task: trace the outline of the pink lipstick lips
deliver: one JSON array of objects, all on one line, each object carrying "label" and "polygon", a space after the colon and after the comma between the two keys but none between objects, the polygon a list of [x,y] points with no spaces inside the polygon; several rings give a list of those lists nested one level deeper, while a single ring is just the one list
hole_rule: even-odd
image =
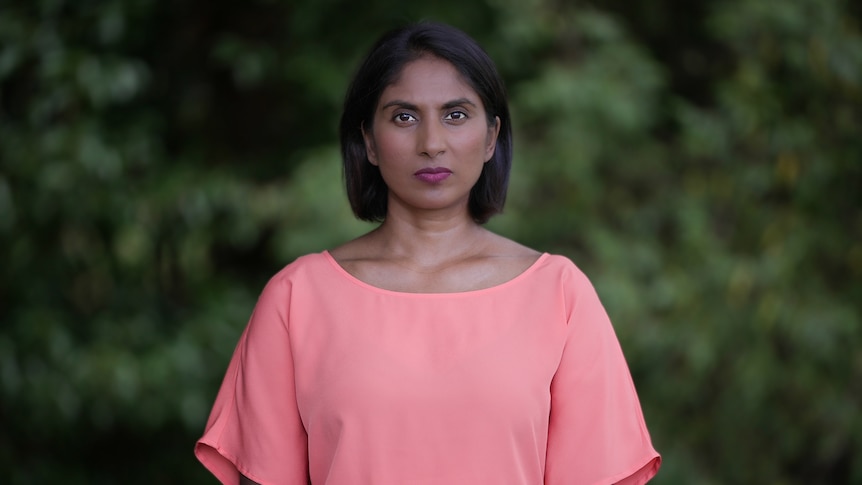
[{"label": "pink lipstick lips", "polygon": [[446,179],[452,174],[451,170],[440,167],[430,167],[428,168],[424,168],[414,173],[414,176],[420,180],[427,183],[438,183]]}]

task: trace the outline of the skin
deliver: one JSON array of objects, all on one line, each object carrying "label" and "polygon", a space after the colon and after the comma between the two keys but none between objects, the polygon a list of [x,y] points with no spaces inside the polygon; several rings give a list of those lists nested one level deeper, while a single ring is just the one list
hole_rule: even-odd
[{"label": "skin", "polygon": [[[469,291],[498,285],[515,277],[535,262],[540,253],[491,232],[472,220],[468,210],[469,192],[479,177],[483,165],[493,156],[500,124],[499,119],[489,126],[482,100],[448,61],[428,56],[407,64],[398,79],[381,94],[371,128],[363,131],[370,162],[379,168],[389,190],[387,217],[377,229],[330,251],[332,255],[345,270],[366,283],[394,291],[428,293]],[[443,167],[451,171],[451,176],[438,183],[423,182],[415,176],[416,171],[428,167]],[[240,485],[260,485],[241,475]]]},{"label": "skin", "polygon": [[[396,82],[385,89],[378,104],[372,128],[364,131],[370,162],[379,167],[389,189],[388,210],[386,220],[376,229],[331,251],[334,258],[349,272],[361,280],[378,287],[395,291],[432,293],[469,291],[498,285],[515,277],[535,262],[540,253],[486,230],[471,219],[467,206],[470,190],[478,178],[482,165],[493,156],[500,121],[489,127],[481,100],[449,62],[433,57],[423,57],[407,65]],[[440,183],[430,184],[416,179],[414,172],[428,166],[447,167],[453,174]],[[260,485],[241,475],[240,485]],[[616,483],[625,485],[637,483],[632,477]]]},{"label": "skin", "polygon": [[[469,192],[480,176],[483,164],[493,157],[500,125],[499,118],[489,125],[481,99],[450,62],[427,55],[406,65],[397,80],[383,91],[371,126],[363,130],[370,163],[378,166],[389,191],[387,216],[378,229],[332,250],[331,255],[352,275],[374,286],[395,291],[422,293],[459,292],[491,287],[512,279],[526,269],[539,257],[539,253],[489,231],[472,220],[468,210]],[[430,166],[451,170],[451,176],[438,183],[426,183],[414,176],[417,171]]]}]

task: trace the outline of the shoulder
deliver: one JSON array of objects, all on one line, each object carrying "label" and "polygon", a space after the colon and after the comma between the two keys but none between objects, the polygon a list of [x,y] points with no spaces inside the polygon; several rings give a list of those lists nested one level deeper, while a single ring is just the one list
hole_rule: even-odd
[{"label": "shoulder", "polygon": [[265,284],[258,297],[255,312],[261,312],[271,308],[282,317],[286,318],[291,302],[297,298],[303,299],[319,289],[332,287],[335,272],[330,270],[332,264],[328,262],[329,256],[324,252],[300,256],[273,275]]},{"label": "shoulder", "polygon": [[513,257],[522,257],[536,259],[542,254],[540,251],[524,245],[512,239],[490,231],[486,231],[488,252]]},{"label": "shoulder", "polygon": [[554,273],[559,275],[561,280],[568,281],[575,283],[580,282],[589,282],[587,276],[575,262],[567,256],[555,253],[544,253],[541,263],[542,269],[548,272]]},{"label": "shoulder", "polygon": [[599,297],[592,281],[582,269],[571,259],[565,255],[550,253],[545,253],[536,265],[536,274],[548,284],[553,284],[561,293],[566,302],[566,306],[571,309],[579,302],[599,302]]},{"label": "shoulder", "polygon": [[523,245],[513,240],[500,236],[494,235],[497,239],[492,252],[500,256],[490,259],[498,266],[502,268],[508,267],[510,274],[518,274],[523,272],[532,274],[532,284],[540,284],[559,289],[565,294],[575,294],[586,290],[590,292],[594,291],[592,284],[587,276],[575,262],[567,256],[562,254],[540,251]]},{"label": "shoulder", "polygon": [[330,256],[325,252],[313,253],[300,256],[285,266],[273,275],[266,284],[266,290],[276,290],[280,288],[288,288],[298,282],[313,276],[320,276],[328,273],[323,270],[330,266]]},{"label": "shoulder", "polygon": [[537,264],[542,258],[544,253],[513,240],[495,233],[488,232],[488,238],[483,257],[493,264],[501,268],[506,267],[510,267],[510,272],[519,273]]},{"label": "shoulder", "polygon": [[347,261],[360,260],[368,259],[370,254],[375,254],[380,252],[380,244],[376,236],[377,230],[373,230],[356,238],[343,243],[326,251],[332,258],[340,263]]},{"label": "shoulder", "polygon": [[272,280],[280,280],[289,279],[299,274],[317,270],[321,267],[329,264],[329,257],[325,251],[321,252],[307,254],[300,256],[285,266],[272,277]]}]

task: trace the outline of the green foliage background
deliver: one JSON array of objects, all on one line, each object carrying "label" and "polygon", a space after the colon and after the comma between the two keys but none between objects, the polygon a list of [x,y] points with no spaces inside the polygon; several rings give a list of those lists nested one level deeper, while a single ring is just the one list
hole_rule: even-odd
[{"label": "green foliage background", "polygon": [[507,79],[516,126],[516,160],[507,213],[491,222],[494,229],[539,249],[569,255],[592,277],[614,321],[632,369],[655,444],[665,459],[656,484],[862,484],[862,36],[862,4],[848,0],[605,1],[509,0],[410,2],[288,1],[12,0],[0,3],[0,463],[5,484],[214,483],[191,454],[236,340],[267,277],[302,253],[321,250],[369,229],[351,218],[342,189],[335,129],[345,83],[372,40],[387,27],[422,18],[447,21],[469,32],[487,48]]}]

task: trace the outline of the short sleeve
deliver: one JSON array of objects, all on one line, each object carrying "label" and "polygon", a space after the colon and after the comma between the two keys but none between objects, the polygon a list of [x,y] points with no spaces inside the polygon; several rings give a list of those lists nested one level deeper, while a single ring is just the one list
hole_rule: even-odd
[{"label": "short sleeve", "polygon": [[545,485],[569,485],[644,484],[657,474],[661,460],[651,443],[631,376],[620,346],[606,312],[590,282],[580,271],[574,270],[570,280],[564,284],[568,306],[566,342],[558,368],[551,385],[551,405],[545,479]]},{"label": "short sleeve", "polygon": [[265,287],[235,350],[216,398],[203,435],[196,444],[195,456],[223,485],[238,485],[240,473],[261,484],[307,485],[307,437],[297,408],[294,378],[294,368],[288,330],[289,284],[274,278]]}]

